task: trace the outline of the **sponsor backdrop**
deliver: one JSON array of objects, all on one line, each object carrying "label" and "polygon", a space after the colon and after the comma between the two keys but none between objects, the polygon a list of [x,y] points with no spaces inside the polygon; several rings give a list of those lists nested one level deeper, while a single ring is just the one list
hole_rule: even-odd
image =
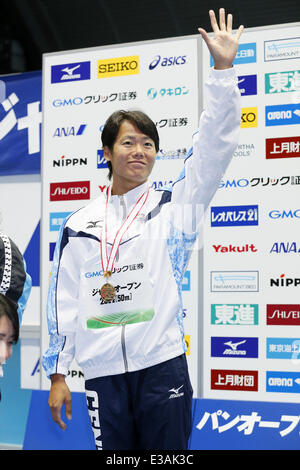
[{"label": "sponsor backdrop", "polygon": [[[300,321],[300,276],[299,267],[300,245],[300,207],[299,200],[300,178],[299,166],[300,148],[300,47],[299,26],[262,28],[244,33],[235,61],[242,100],[240,141],[230,165],[211,204],[204,231],[203,278],[204,282],[203,325],[203,396],[207,398],[293,402],[299,402],[300,384],[300,332],[298,336]],[[203,54],[204,79],[212,60],[204,47]]]},{"label": "sponsor backdrop", "polygon": [[[59,228],[65,217],[104,192],[109,182],[107,178],[108,170],[103,154],[101,142],[101,133],[106,120],[112,112],[121,109],[142,109],[155,121],[160,137],[160,148],[150,182],[154,188],[160,188],[173,182],[180,175],[184,160],[192,142],[192,135],[197,128],[201,105],[198,98],[199,80],[198,36],[189,38],[149,42],[110,47],[95,48],[44,55],[43,67],[43,123],[42,174],[41,277],[42,305],[45,305],[54,250]],[[186,339],[188,346],[187,356],[194,390],[198,394],[197,348],[198,342],[198,251],[195,249],[183,283],[183,295]],[[74,360],[68,380],[71,391],[84,391],[83,375]],[[48,334],[45,314],[42,318],[42,352],[48,347]],[[99,250],[99,269],[94,272],[81,273],[88,279],[98,278],[100,286],[103,280]],[[42,373],[42,389],[49,388],[50,382]],[[95,222],[95,231],[98,237],[97,226]]]}]

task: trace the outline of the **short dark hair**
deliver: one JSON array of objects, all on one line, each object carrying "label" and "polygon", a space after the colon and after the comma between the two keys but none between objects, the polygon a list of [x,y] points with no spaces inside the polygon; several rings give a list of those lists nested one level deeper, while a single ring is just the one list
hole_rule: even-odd
[{"label": "short dark hair", "polygon": [[16,304],[7,297],[2,294],[0,294],[0,318],[6,315],[12,323],[13,328],[14,332],[14,343],[18,343],[17,342],[19,338],[19,320],[17,308]]},{"label": "short dark hair", "polygon": [[[148,115],[141,111],[136,110],[130,111],[120,110],[111,114],[107,120],[104,126],[101,137],[103,147],[106,146],[112,151],[115,142],[121,125],[124,120],[127,120],[134,124],[138,129],[153,140],[155,145],[156,152],[160,151],[159,150],[159,137],[155,123],[151,119]],[[112,165],[110,161],[106,162],[108,163],[109,173],[108,178],[111,179],[112,175]]]}]

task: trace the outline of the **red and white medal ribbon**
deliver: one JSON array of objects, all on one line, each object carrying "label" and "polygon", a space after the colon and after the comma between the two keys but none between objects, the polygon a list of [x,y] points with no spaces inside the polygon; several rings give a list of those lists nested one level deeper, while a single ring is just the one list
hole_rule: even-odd
[{"label": "red and white medal ribbon", "polygon": [[109,186],[107,190],[106,206],[105,213],[105,218],[104,223],[102,227],[100,248],[101,252],[101,259],[102,267],[104,275],[107,273],[111,274],[112,272],[116,256],[123,237],[126,232],[137,216],[146,202],[149,194],[150,186],[142,195],[138,200],[133,208],[130,212],[121,226],[118,230],[114,239],[111,251],[109,257],[107,250],[107,217],[108,205],[111,194],[111,187]]}]

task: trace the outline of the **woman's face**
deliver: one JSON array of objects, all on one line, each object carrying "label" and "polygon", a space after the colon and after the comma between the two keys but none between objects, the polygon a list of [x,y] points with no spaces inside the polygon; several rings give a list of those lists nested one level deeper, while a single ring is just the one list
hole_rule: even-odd
[{"label": "woman's face", "polygon": [[12,354],[12,346],[14,343],[14,331],[13,326],[11,321],[6,314],[0,317],[0,378],[3,374],[2,369],[2,364],[6,362],[10,358]]}]

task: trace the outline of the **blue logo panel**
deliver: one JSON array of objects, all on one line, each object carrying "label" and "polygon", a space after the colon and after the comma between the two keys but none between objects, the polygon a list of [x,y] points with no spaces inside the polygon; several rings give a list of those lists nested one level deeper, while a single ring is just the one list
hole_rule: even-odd
[{"label": "blue logo panel", "polygon": [[300,372],[272,371],[267,371],[266,380],[266,392],[292,393],[300,393]]},{"label": "blue logo panel", "polygon": [[50,231],[59,231],[61,226],[63,222],[71,213],[72,212],[54,212],[49,214],[49,223]]},{"label": "blue logo panel", "polygon": [[51,67],[51,83],[59,83],[82,80],[86,80],[90,79],[90,62],[78,62],[76,63],[65,64],[59,65],[55,65]]},{"label": "blue logo panel", "polygon": [[265,111],[265,122],[266,126],[274,126],[296,124],[300,124],[300,103],[292,104],[287,104],[270,106],[266,106]]},{"label": "blue logo panel", "polygon": [[[237,53],[234,61],[233,64],[239,64],[254,63],[257,61],[256,54],[256,43],[248,43],[244,44],[239,44]],[[213,61],[212,56],[210,56],[210,65],[212,66],[214,62]]]},{"label": "blue logo panel", "polygon": [[267,346],[266,357],[272,359],[287,359],[291,360],[292,359],[297,360],[300,356],[300,338],[267,338]]},{"label": "blue logo panel", "polygon": [[258,338],[246,337],[211,337],[211,357],[217,357],[240,358],[258,358]]},{"label": "blue logo panel", "polygon": [[257,93],[257,75],[247,75],[243,76],[239,76],[238,79],[238,86],[240,90],[241,94],[241,96],[256,95]]},{"label": "blue logo panel", "polygon": [[258,205],[248,205],[246,206],[219,206],[211,207],[211,227],[240,226],[245,226],[258,225]]}]

